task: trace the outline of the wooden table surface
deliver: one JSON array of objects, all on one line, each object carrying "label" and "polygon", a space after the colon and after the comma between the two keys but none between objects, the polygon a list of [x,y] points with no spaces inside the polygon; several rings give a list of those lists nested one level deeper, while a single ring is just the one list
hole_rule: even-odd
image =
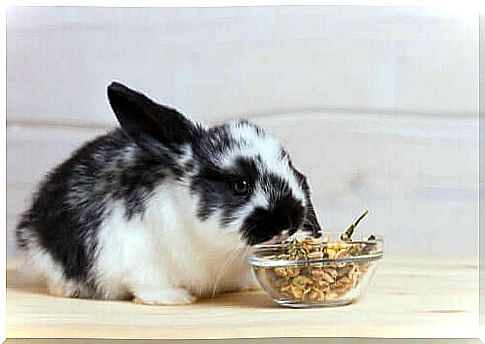
[{"label": "wooden table surface", "polygon": [[397,256],[385,258],[376,271],[374,279],[361,300],[351,305],[333,308],[289,309],[275,305],[264,293],[258,291],[226,294],[215,299],[202,301],[186,306],[146,306],[124,301],[99,301],[61,298],[47,295],[42,286],[34,282],[27,283],[17,270],[18,262],[10,261],[7,265],[7,338],[44,337],[158,338],[215,338],[295,336],[308,337],[322,336],[365,337],[449,337],[478,338],[478,257],[449,258],[441,257],[415,257]]}]

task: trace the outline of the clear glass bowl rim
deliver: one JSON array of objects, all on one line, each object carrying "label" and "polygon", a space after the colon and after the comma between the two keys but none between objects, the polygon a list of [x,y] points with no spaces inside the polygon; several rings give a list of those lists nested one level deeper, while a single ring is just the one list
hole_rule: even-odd
[{"label": "clear glass bowl rim", "polygon": [[[277,248],[282,247],[283,243],[275,244],[261,244],[253,246],[253,253],[249,256],[248,261],[250,265],[260,267],[277,267],[286,266],[305,265],[323,263],[365,263],[379,260],[383,258],[383,252],[382,248],[384,240],[382,236],[374,234],[375,240],[370,241],[366,240],[353,240],[346,244],[356,244],[368,242],[376,242],[380,250],[371,254],[356,256],[345,258],[334,258],[332,259],[328,258],[308,260],[287,260],[281,259],[277,260],[269,259],[265,259],[265,257],[257,257],[256,254],[264,250],[276,249]],[[325,232],[323,236],[332,236],[336,235],[340,236],[341,232]],[[360,236],[364,237],[368,237],[372,234],[361,233]],[[322,246],[326,245],[324,242]]]}]

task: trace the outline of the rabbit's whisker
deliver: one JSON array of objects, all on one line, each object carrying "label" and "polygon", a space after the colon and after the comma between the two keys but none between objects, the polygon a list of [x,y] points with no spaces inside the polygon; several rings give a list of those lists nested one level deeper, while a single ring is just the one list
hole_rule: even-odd
[{"label": "rabbit's whisker", "polygon": [[239,248],[235,250],[234,250],[229,258],[222,267],[219,272],[214,283],[211,295],[211,298],[214,298],[215,295],[217,290],[218,285],[222,277],[226,272],[226,271],[241,251],[241,250],[245,248]]}]

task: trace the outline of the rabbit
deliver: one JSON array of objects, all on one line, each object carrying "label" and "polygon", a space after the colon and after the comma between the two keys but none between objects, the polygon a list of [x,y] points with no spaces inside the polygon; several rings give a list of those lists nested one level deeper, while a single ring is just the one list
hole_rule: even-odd
[{"label": "rabbit", "polygon": [[114,300],[132,300],[141,304],[164,305],[189,304],[200,298],[209,298],[220,293],[256,288],[252,272],[246,260],[253,246],[302,231],[314,234],[320,231],[320,225],[312,205],[307,178],[293,166],[288,154],[280,143],[258,126],[242,119],[210,127],[194,121],[173,108],[157,104],[145,95],[114,81],[107,88],[108,100],[120,126],[77,149],[68,159],[52,170],[40,184],[29,209],[22,214],[16,229],[17,246],[29,265],[43,276],[50,293],[57,296]]}]

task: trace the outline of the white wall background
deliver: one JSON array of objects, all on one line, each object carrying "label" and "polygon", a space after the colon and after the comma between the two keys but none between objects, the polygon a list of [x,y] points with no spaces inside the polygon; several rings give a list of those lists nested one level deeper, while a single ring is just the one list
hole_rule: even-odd
[{"label": "white wall background", "polygon": [[384,235],[389,253],[478,254],[478,16],[419,8],[347,7],[306,7],[157,8],[8,8],[7,18],[7,254],[14,257],[13,230],[18,214],[27,206],[30,194],[45,173],[69,155],[77,146],[116,125],[106,100],[105,88],[113,80],[119,80],[150,95],[161,102],[176,107],[197,120],[215,122],[236,117],[252,119],[283,140],[298,166],[309,176],[315,205],[325,228],[342,229],[366,207],[373,211],[361,229]]}]

